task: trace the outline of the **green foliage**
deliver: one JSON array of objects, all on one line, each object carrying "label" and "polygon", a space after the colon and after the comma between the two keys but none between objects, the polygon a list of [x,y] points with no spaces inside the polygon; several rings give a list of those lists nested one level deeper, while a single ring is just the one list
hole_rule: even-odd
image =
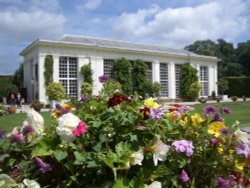
[{"label": "green foliage", "polygon": [[243,42],[238,44],[238,48],[236,50],[236,56],[237,60],[236,62],[240,64],[241,66],[242,64],[244,75],[246,76],[250,76],[250,62],[249,64],[250,60],[250,41],[248,40],[247,42]]},{"label": "green foliage", "polygon": [[191,84],[189,91],[189,95],[191,99],[195,101],[199,96],[200,91],[202,87],[202,84],[198,82],[195,82]]},{"label": "green foliage", "polygon": [[118,92],[122,93],[122,87],[120,83],[116,81],[109,80],[107,81],[103,84],[103,87],[101,93],[103,93],[105,95],[110,97],[111,96],[117,91],[120,91]]},{"label": "green foliage", "polygon": [[21,84],[22,83],[24,79],[24,75],[22,74],[24,74],[23,69],[23,63],[21,63],[19,67],[15,72],[13,78],[13,84],[17,86],[18,90],[19,89],[22,87]]},{"label": "green foliage", "polygon": [[92,84],[91,84],[87,82],[83,82],[83,83],[81,87],[81,94],[86,97],[88,97],[92,96],[93,90],[93,88]]},{"label": "green foliage", "polygon": [[44,64],[44,72],[45,84],[46,88],[53,80],[53,57],[52,55],[48,55],[45,57]]},{"label": "green foliage", "polygon": [[119,82],[122,86],[122,91],[127,95],[131,95],[132,93],[132,82],[131,71],[132,67],[130,62],[126,59],[124,58],[120,58],[122,59],[117,59],[114,64],[112,70],[112,77],[114,80]]},{"label": "green foliage", "polygon": [[232,96],[231,99],[234,103],[235,102],[238,100],[238,97],[236,96]]},{"label": "green foliage", "polygon": [[186,64],[181,65],[180,83],[180,96],[185,99],[193,99],[193,93],[194,92],[190,93],[190,89],[192,84],[198,82],[197,69],[193,67],[188,63],[184,63]]},{"label": "green foliage", "polygon": [[148,81],[147,74],[147,65],[142,60],[138,59],[139,60],[136,60],[133,66],[132,72],[133,82],[133,91],[137,93],[143,97],[144,99],[145,97],[145,85],[146,85]]},{"label": "green foliage", "polygon": [[55,101],[60,101],[64,99],[65,99],[65,92],[64,87],[59,83],[53,82],[49,84],[46,89],[46,93],[50,101],[54,100]]},{"label": "green foliage", "polygon": [[226,77],[228,78],[224,78],[228,81],[228,90],[227,88],[226,93],[230,96],[239,96],[239,97],[243,96],[250,97],[250,77]]},{"label": "green foliage", "polygon": [[0,76],[0,99],[1,101],[3,97],[7,97],[8,98],[13,92],[14,94],[18,92],[18,88],[13,84],[12,85],[13,81],[13,76]]},{"label": "green foliage", "polygon": [[93,84],[93,80],[92,78],[93,72],[91,68],[91,64],[86,64],[82,66],[80,71],[83,76],[84,82],[91,84]]},{"label": "green foliage", "polygon": [[222,78],[220,78],[217,83],[218,87],[218,91],[222,96],[227,89],[228,91],[228,81],[226,79]]}]

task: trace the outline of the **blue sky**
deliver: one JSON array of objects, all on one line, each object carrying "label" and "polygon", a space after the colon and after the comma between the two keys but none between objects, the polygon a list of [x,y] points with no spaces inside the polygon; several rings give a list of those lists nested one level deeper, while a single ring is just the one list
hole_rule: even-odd
[{"label": "blue sky", "polygon": [[13,74],[18,67],[22,59],[18,54],[28,45],[38,38],[47,39],[56,39],[65,34],[83,35],[108,38],[143,43],[161,45],[177,48],[182,48],[192,43],[197,40],[203,40],[210,39],[215,41],[219,38],[222,38],[237,45],[237,43],[250,40],[250,0],[144,0],[0,0],[0,74]]}]

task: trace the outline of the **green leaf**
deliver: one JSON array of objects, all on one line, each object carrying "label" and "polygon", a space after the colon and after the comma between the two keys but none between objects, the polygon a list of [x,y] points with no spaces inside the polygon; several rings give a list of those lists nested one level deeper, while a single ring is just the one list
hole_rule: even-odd
[{"label": "green leaf", "polygon": [[39,145],[37,146],[36,146],[34,150],[32,152],[32,158],[38,156],[45,156],[52,155],[53,153],[53,151],[46,145]]},{"label": "green leaf", "polygon": [[59,150],[55,150],[54,153],[55,158],[59,161],[60,161],[64,159],[68,156],[68,153],[65,151]]},{"label": "green leaf", "polygon": [[75,150],[74,155],[77,161],[82,161],[80,162],[86,161],[86,157],[81,153],[77,151],[76,152]]},{"label": "green leaf", "polygon": [[123,178],[118,178],[120,179],[117,179],[112,187],[113,188],[128,188],[130,187],[126,185],[126,183]]}]

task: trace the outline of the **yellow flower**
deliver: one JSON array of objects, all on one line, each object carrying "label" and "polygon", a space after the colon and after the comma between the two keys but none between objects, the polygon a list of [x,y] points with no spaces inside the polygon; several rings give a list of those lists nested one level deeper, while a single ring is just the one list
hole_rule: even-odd
[{"label": "yellow flower", "polygon": [[153,108],[158,108],[159,106],[159,104],[155,102],[153,98],[151,97],[147,99],[144,101],[144,106],[150,109]]},{"label": "yellow flower", "polygon": [[204,121],[200,116],[198,113],[196,113],[192,115],[191,116],[192,125],[197,126],[202,122]]},{"label": "yellow flower", "polygon": [[221,135],[220,130],[224,128],[227,128],[222,122],[218,121],[211,123],[208,129],[208,133],[210,134],[214,134],[215,137],[219,137]]},{"label": "yellow flower", "polygon": [[245,170],[244,169],[245,163],[239,163],[237,159],[235,162],[235,164],[236,170],[241,171]]},{"label": "yellow flower", "polygon": [[172,119],[170,120],[175,121],[181,118],[181,114],[175,111],[173,112],[171,112],[167,114],[168,119]]}]

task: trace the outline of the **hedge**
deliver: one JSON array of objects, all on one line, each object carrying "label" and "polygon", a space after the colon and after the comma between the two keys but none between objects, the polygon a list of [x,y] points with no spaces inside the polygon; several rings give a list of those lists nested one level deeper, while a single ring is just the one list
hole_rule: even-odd
[{"label": "hedge", "polygon": [[250,97],[250,77],[227,77],[224,79],[228,80],[229,84],[229,89],[224,93],[227,93],[230,97],[233,96],[243,97],[242,96]]}]

